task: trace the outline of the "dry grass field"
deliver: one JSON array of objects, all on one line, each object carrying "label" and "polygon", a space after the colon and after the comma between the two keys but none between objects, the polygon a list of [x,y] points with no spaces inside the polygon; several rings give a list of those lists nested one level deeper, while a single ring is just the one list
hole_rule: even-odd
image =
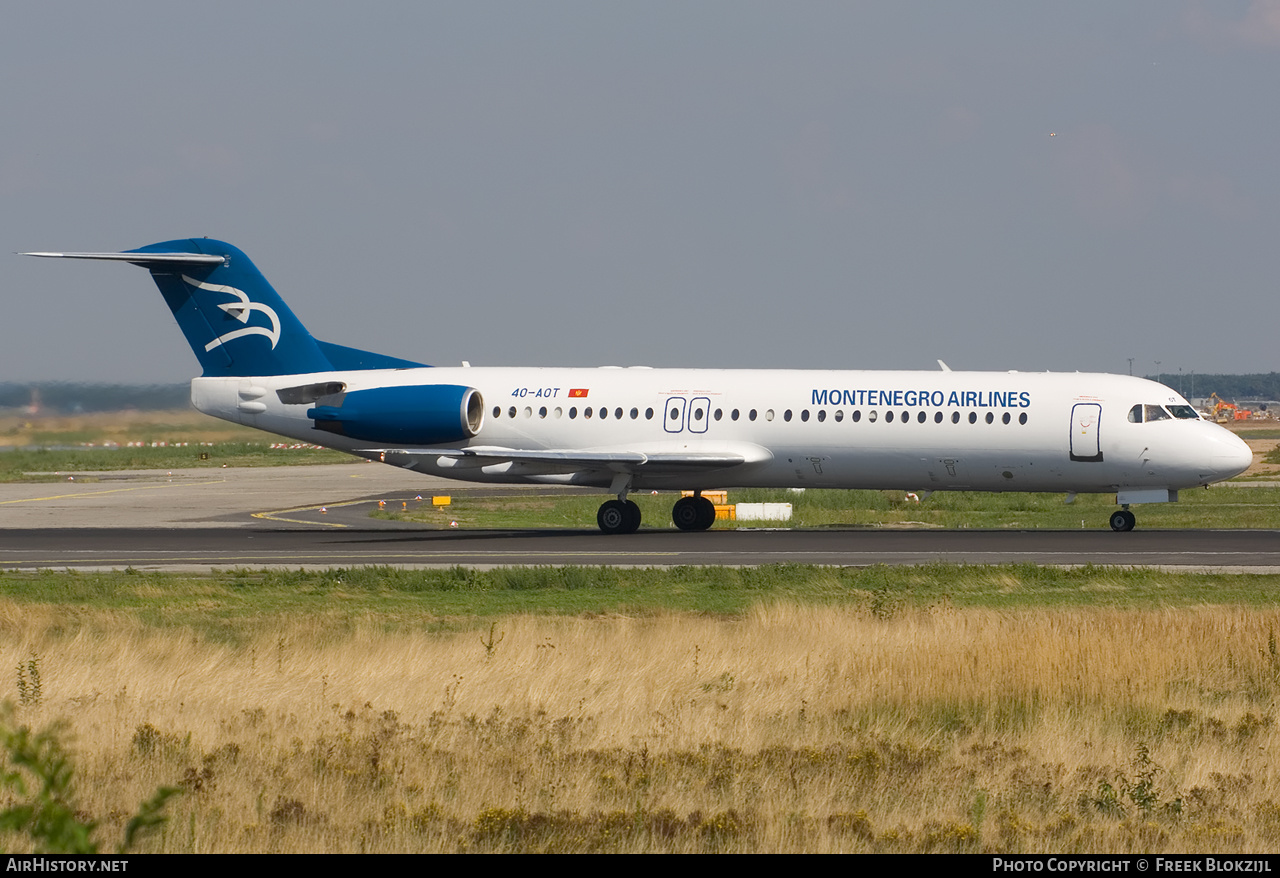
[{"label": "dry grass field", "polygon": [[22,603],[0,599],[0,666],[10,668],[17,721],[37,727],[62,719],[77,758],[79,807],[103,819],[102,835],[115,838],[128,814],[161,784],[183,787],[167,808],[171,822],[147,846],[162,851],[1168,851],[1261,852],[1280,847],[1278,610],[1226,606],[1145,610],[763,605],[733,617],[660,612],[639,615],[505,616],[478,630],[392,628],[374,617],[335,626],[327,615],[278,617],[233,646],[177,626],[141,624],[133,614]]}]

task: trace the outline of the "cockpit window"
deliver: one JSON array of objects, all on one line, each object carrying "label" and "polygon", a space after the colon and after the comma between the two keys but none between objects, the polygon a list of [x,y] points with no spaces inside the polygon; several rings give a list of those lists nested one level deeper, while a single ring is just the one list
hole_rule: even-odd
[{"label": "cockpit window", "polygon": [[1144,420],[1147,422],[1169,419],[1172,417],[1161,406],[1155,405],[1144,405]]},{"label": "cockpit window", "polygon": [[1132,407],[1128,414],[1128,421],[1132,423],[1141,423],[1143,419],[1143,407],[1140,403]]},{"label": "cockpit window", "polygon": [[1168,408],[1175,418],[1182,419],[1199,419],[1199,415],[1195,409],[1189,405],[1170,405]]}]

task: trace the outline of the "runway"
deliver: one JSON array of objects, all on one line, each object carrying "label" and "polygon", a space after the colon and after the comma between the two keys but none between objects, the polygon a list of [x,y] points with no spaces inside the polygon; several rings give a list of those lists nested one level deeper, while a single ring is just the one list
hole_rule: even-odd
[{"label": "runway", "polygon": [[103,474],[96,479],[0,485],[0,569],[116,569],[203,571],[241,567],[326,567],[380,564],[401,566],[604,565],[637,566],[799,564],[845,565],[951,563],[1006,563],[1134,565],[1280,572],[1280,532],[1257,530],[1187,531],[1138,530],[1124,535],[1100,530],[1074,531],[826,529],[816,530],[737,529],[695,533],[648,529],[630,536],[605,536],[594,530],[437,530],[370,519],[367,514],[381,498],[397,503],[421,493],[487,490],[407,475],[388,467],[354,464],[318,467]]}]

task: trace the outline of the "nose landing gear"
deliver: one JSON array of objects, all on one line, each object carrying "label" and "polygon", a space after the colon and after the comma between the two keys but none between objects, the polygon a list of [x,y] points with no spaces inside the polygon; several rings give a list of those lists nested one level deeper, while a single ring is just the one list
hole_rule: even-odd
[{"label": "nose landing gear", "polygon": [[1115,511],[1110,518],[1110,525],[1113,531],[1120,532],[1128,532],[1134,529],[1136,521],[1135,515],[1125,506],[1123,509]]}]

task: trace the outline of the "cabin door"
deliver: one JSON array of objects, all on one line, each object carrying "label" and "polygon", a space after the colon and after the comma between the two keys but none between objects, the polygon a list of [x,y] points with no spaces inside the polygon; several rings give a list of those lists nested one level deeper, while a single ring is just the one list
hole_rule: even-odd
[{"label": "cabin door", "polygon": [[1104,459],[1100,446],[1099,426],[1101,413],[1101,405],[1094,403],[1077,403],[1072,407],[1070,446],[1070,457],[1071,461],[1092,462],[1100,462]]}]

